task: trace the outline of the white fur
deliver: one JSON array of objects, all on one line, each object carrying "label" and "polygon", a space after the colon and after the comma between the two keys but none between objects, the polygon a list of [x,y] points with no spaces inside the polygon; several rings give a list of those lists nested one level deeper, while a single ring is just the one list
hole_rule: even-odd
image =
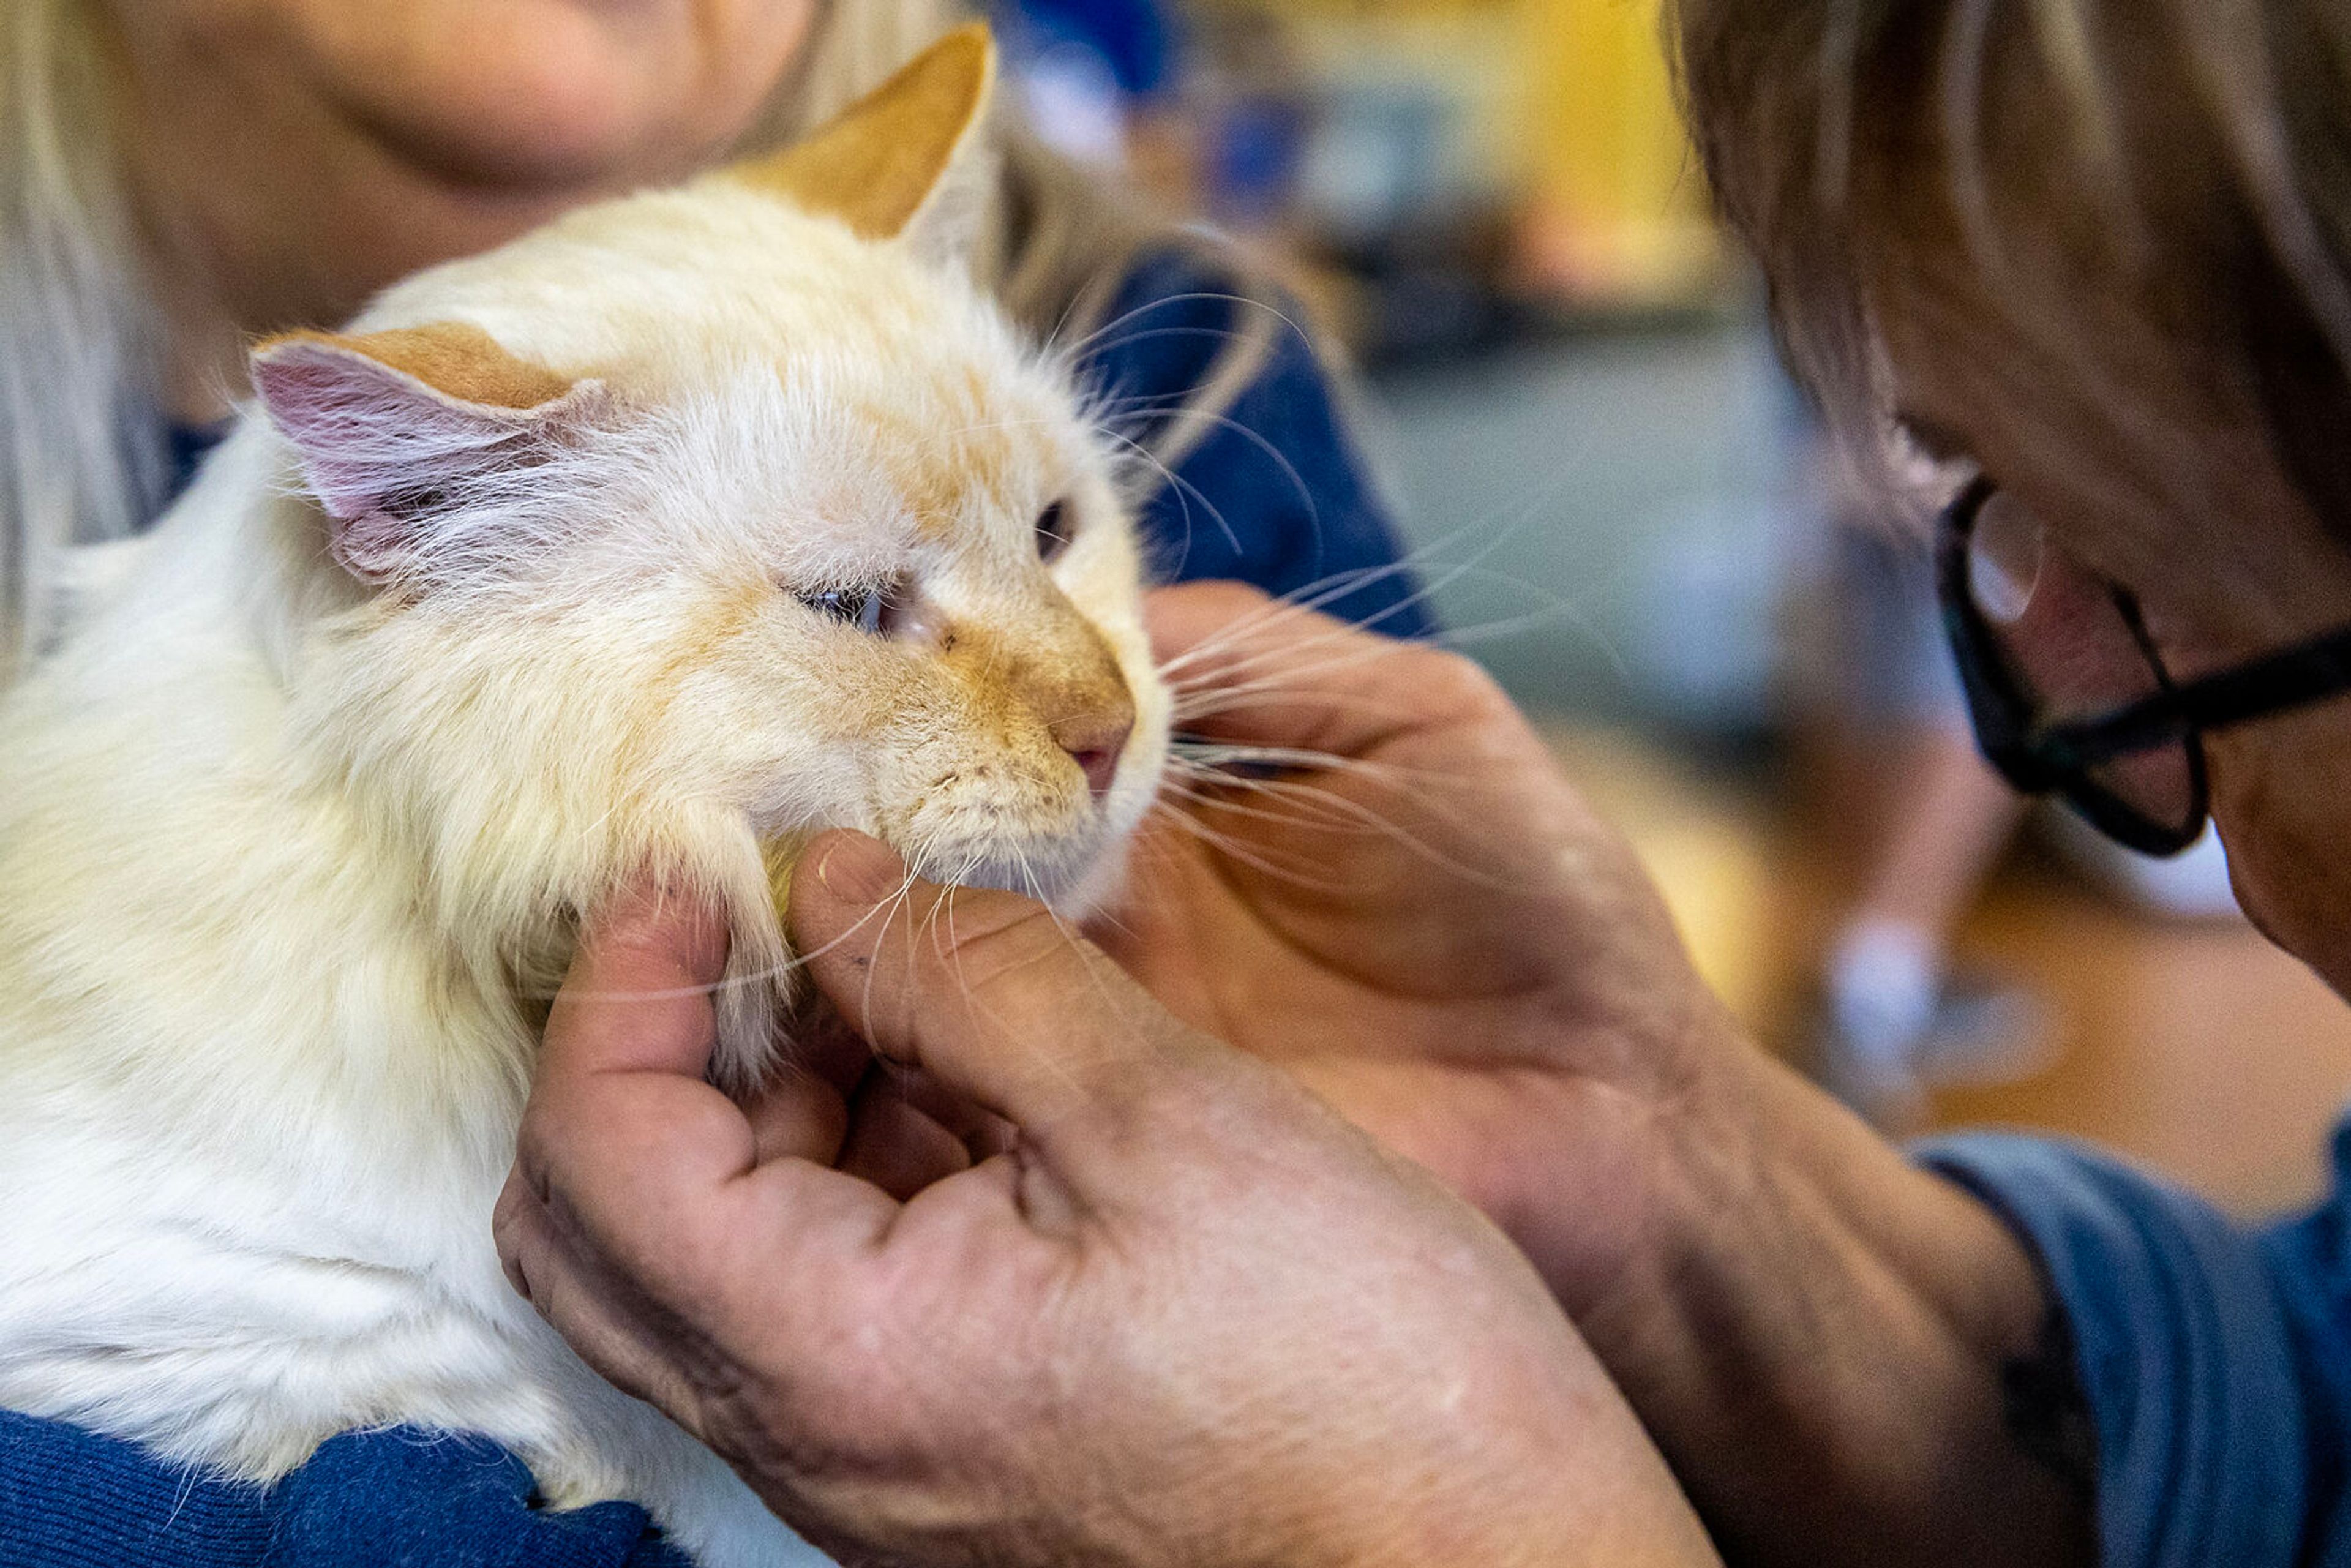
[{"label": "white fur", "polygon": [[[664,1419],[595,1379],[503,1281],[488,1232],[536,1050],[528,995],[560,977],[577,913],[647,864],[724,898],[737,938],[726,998],[726,1082],[763,1071],[785,955],[761,848],[839,824],[884,833],[929,869],[1071,890],[1102,883],[1154,789],[1168,717],[1138,621],[1135,553],[1104,456],[1061,374],[1027,351],[968,286],[917,258],[718,181],[589,210],[490,256],[435,270],[391,291],[356,329],[469,321],[525,359],[601,387],[536,466],[466,480],[384,593],[340,570],[289,442],[254,408],[110,594],[0,709],[0,1407],[68,1419],[250,1479],[282,1475],[338,1429],[402,1421],[485,1434],[520,1454],[558,1503],[639,1500],[708,1568],[783,1562],[797,1549],[729,1471]],[[907,575],[936,612],[1019,649],[1099,630],[1133,692],[1140,721],[1113,791],[1100,803],[1019,719],[977,713],[935,657],[822,621],[788,591]],[[1040,508],[1074,495],[1080,537],[1049,575],[1030,538]]]}]

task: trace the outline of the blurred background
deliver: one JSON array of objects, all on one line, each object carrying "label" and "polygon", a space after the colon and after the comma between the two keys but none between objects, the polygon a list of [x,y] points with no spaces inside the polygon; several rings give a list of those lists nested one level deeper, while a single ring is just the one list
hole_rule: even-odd
[{"label": "blurred background", "polygon": [[2107,852],[2060,814],[2025,813],[1975,758],[1940,643],[1923,540],[1846,486],[1771,350],[1754,282],[1715,231],[1674,110],[1654,0],[1006,0],[998,8],[1031,119],[1063,152],[1127,175],[1271,256],[1366,378],[1358,433],[1394,494],[1451,640],[1483,660],[1542,725],[1576,776],[1630,832],[1664,884],[1708,975],[1763,1039],[1894,1131],[1995,1122],[2078,1134],[2125,1151],[2241,1211],[2267,1210],[2317,1192],[2321,1143],[2351,1085],[2351,1012],[2235,915],[2217,844],[2161,864]]}]

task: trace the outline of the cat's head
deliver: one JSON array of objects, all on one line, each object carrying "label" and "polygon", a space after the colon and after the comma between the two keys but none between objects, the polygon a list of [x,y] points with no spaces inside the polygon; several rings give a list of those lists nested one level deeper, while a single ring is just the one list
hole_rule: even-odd
[{"label": "cat's head", "polygon": [[716,892],[734,906],[737,956],[726,1016],[734,1058],[751,1058],[776,993],[755,981],[784,958],[768,881],[814,831],[846,825],[880,835],[931,877],[996,883],[1069,903],[1102,881],[1156,790],[1169,716],[1141,625],[1138,549],[1121,497],[1115,456],[1061,363],[1024,344],[956,264],[978,218],[957,191],[970,178],[994,64],[984,33],[956,35],[815,140],[771,160],[580,212],[495,253],[437,269],[392,289],[345,334],[283,337],[256,350],[253,373],[339,601],[308,633],[298,711],[325,757],[432,868],[445,922],[513,922],[587,899],[647,863]]}]

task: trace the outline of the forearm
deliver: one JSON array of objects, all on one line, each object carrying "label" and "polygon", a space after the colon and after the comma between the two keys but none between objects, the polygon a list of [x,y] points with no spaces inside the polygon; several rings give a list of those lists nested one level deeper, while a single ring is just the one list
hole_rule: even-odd
[{"label": "forearm", "polygon": [[1913,1166],[1851,1115],[1775,1064],[1743,1051],[1665,1130],[1655,1201],[1632,1267],[1581,1314],[1585,1334],[1651,1429],[1732,1563],[2063,1564],[2094,1561],[2088,1497],[2016,1430],[2004,1394],[2010,1370],[2042,1352],[2049,1321],[2046,1292],[2029,1255],[2001,1222],[1970,1197]]}]

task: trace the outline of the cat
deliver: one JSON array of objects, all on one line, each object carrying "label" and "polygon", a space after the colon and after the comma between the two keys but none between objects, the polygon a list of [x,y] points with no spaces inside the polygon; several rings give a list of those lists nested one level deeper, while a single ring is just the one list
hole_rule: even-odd
[{"label": "cat", "polygon": [[713,1079],[746,1090],[778,1062],[793,982],[777,904],[798,845],[836,825],[877,833],[930,876],[1012,887],[1078,910],[1110,889],[1166,757],[1170,707],[1143,632],[1140,555],[1113,454],[1062,361],[1022,341],[967,277],[994,46],[967,29],[797,149],[573,214],[513,244],[395,285],[343,333],[280,336],[253,351],[254,400],[120,581],[0,707],[0,1408],[75,1422],[237,1477],[279,1478],[340,1429],[399,1423],[484,1434],[524,1458],[554,1505],[634,1500],[705,1568],[777,1563],[801,1550],[715,1456],[590,1373],[504,1281],[489,1236],[544,1014],[584,913],[640,872],[716,898],[734,928]]}]

